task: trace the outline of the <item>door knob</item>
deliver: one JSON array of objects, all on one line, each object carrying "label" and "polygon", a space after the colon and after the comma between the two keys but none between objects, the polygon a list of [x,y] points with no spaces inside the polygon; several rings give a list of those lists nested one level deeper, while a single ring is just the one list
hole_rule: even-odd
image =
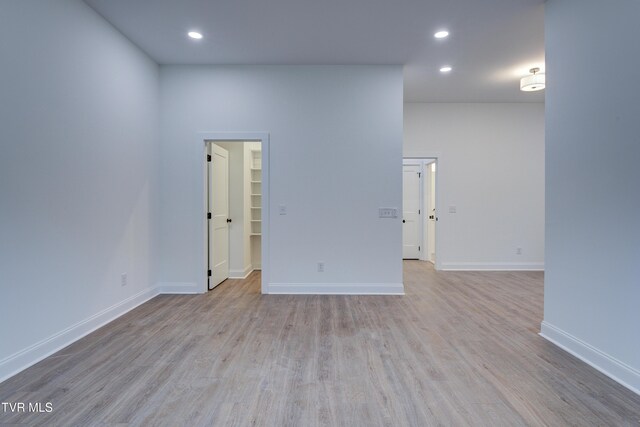
[{"label": "door knob", "polygon": [[403,218],[402,222],[405,223],[406,222]]},{"label": "door knob", "polygon": [[227,223],[231,223],[232,221],[232,220],[228,218],[226,221]]}]

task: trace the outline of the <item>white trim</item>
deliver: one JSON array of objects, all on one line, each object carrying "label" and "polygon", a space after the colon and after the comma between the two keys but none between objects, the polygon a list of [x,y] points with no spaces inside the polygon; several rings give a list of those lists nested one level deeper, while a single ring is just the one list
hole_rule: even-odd
[{"label": "white trim", "polygon": [[82,338],[151,299],[159,294],[157,286],[142,291],[91,316],[24,349],[12,355],[0,360],[0,382],[4,381]]},{"label": "white trim", "polygon": [[229,273],[229,278],[232,279],[246,279],[254,270],[253,266],[252,265],[248,265],[242,270],[230,270]]},{"label": "white trim", "polygon": [[445,271],[544,271],[544,263],[540,262],[524,263],[498,262],[494,263],[480,262],[442,262],[439,269]]},{"label": "white trim", "polygon": [[576,357],[600,372],[637,394],[640,395],[640,371],[618,360],[604,352],[577,338],[559,328],[552,325],[545,321],[541,322],[541,329],[540,336]]},{"label": "white trim", "polygon": [[159,282],[156,286],[159,294],[199,294],[203,293],[197,283],[193,282],[189,283],[175,282]]},{"label": "white trim", "polygon": [[268,289],[268,294],[299,294],[322,295],[404,295],[404,287],[402,283],[271,283]]},{"label": "white trim", "polygon": [[261,237],[262,243],[261,247],[262,255],[261,265],[262,269],[261,282],[261,292],[266,294],[268,289],[270,266],[269,262],[270,200],[270,136],[268,132],[198,132],[197,137],[197,142],[202,149],[196,151],[201,158],[194,159],[194,167],[201,175],[199,181],[201,200],[200,218],[194,218],[194,223],[202,222],[201,246],[203,255],[200,262],[200,281],[203,293],[208,291],[208,277],[207,222],[207,196],[206,192],[207,166],[206,158],[207,142],[212,141],[236,141],[240,142],[251,141],[261,141],[262,193],[262,201],[261,218],[262,224]]}]

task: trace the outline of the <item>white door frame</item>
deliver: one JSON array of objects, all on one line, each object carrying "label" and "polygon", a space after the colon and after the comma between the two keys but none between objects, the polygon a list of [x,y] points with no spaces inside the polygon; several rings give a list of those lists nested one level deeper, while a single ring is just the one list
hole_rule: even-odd
[{"label": "white door frame", "polygon": [[[418,160],[422,161],[435,159],[436,167],[436,188],[435,193],[436,205],[437,211],[435,216],[439,219],[435,222],[435,241],[436,249],[435,264],[434,266],[436,270],[441,270],[441,256],[438,255],[441,253],[441,247],[440,242],[441,238],[440,225],[440,217],[439,212],[442,206],[441,196],[442,180],[442,175],[440,172],[442,169],[442,154],[439,152],[434,152],[410,151],[403,154],[403,165],[405,160]],[[429,258],[424,255],[427,251],[423,251],[423,256],[421,256],[421,260],[425,260]],[[428,217],[425,214],[423,218]],[[421,209],[425,209],[423,205]],[[422,238],[424,240],[424,232]],[[423,171],[423,178],[424,176],[424,169]]]},{"label": "white door frame", "polygon": [[261,143],[262,183],[262,195],[261,224],[262,228],[261,245],[262,264],[261,279],[261,293],[268,294],[268,288],[270,267],[269,258],[269,213],[270,209],[269,198],[269,171],[269,133],[265,132],[199,132],[197,136],[197,142],[200,148],[198,151],[201,177],[197,183],[200,187],[201,201],[201,217],[196,220],[202,223],[201,246],[203,255],[201,259],[201,276],[202,292],[206,293],[208,289],[208,222],[207,215],[208,211],[207,176],[207,142],[234,142],[243,143],[248,141]]}]

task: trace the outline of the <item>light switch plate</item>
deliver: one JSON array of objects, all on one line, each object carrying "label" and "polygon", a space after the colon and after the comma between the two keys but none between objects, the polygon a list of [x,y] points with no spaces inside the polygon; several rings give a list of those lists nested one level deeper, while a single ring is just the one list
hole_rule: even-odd
[{"label": "light switch plate", "polygon": [[385,207],[387,208],[379,208],[379,218],[397,218],[398,216],[398,208],[391,208]]}]

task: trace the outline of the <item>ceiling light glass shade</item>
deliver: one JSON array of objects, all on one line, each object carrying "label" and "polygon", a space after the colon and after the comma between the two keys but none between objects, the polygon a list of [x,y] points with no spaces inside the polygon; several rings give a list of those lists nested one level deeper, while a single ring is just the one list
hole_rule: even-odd
[{"label": "ceiling light glass shade", "polygon": [[537,91],[545,89],[545,74],[536,74],[540,69],[531,69],[532,74],[528,76],[522,78],[520,82],[520,91]]}]

